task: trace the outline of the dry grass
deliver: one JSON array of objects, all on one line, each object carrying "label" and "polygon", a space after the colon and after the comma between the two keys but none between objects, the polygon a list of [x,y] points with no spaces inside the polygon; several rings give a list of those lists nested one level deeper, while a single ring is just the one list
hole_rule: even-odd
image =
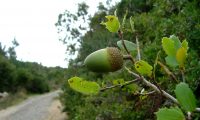
[{"label": "dry grass", "polygon": [[9,94],[9,96],[5,98],[2,98],[0,101],[0,110],[5,109],[8,107],[15,105],[23,101],[28,98],[28,96],[25,91],[20,91],[14,94]]}]

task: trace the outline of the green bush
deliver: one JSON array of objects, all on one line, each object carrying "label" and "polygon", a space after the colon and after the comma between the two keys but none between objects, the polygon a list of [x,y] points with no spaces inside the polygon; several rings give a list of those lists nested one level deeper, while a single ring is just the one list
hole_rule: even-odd
[{"label": "green bush", "polygon": [[15,77],[16,73],[15,75],[15,66],[11,63],[3,56],[0,55],[0,92],[7,91],[11,91],[15,90],[15,83],[16,85]]},{"label": "green bush", "polygon": [[23,68],[19,68],[17,71],[17,77],[16,78],[17,82],[17,86],[21,87],[25,87],[25,89],[33,78],[32,74],[29,72],[28,71],[28,70]]},{"label": "green bush", "polygon": [[28,92],[35,93],[44,93],[49,91],[50,90],[49,86],[47,82],[44,78],[38,76],[34,76],[36,77],[33,77],[33,79],[31,79],[27,85],[27,88],[26,88]]},{"label": "green bush", "polygon": [[[60,95],[60,99],[63,104],[64,104],[64,108],[63,111],[67,111],[67,112],[69,119],[73,119],[74,117],[78,115],[76,111],[80,110],[79,109],[79,106],[84,106],[85,102],[84,104],[84,98],[85,96],[81,94],[76,92],[71,89],[70,88],[68,84],[64,84],[66,85],[62,87],[63,92],[64,93]],[[69,100],[66,100],[67,99]]]}]

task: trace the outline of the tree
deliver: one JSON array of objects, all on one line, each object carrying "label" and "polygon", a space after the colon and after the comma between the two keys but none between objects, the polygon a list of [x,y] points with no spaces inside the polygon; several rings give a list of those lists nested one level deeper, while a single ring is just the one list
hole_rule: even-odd
[{"label": "tree", "polygon": [[15,66],[6,59],[8,58],[3,57],[5,56],[0,55],[0,92],[7,91],[12,91],[16,88],[13,87],[16,85],[15,76]]},{"label": "tree", "polygon": [[4,49],[6,49],[5,45],[4,48],[0,42],[0,55],[5,56],[6,56],[6,50]]},{"label": "tree", "polygon": [[[83,34],[86,30],[86,26],[83,23],[87,22],[88,14],[87,9],[88,11],[88,4],[87,6],[85,2],[78,4],[78,9],[77,13],[70,13],[67,9],[64,13],[60,14],[59,14],[57,23],[54,25],[57,27],[58,31],[58,33],[60,36],[59,40],[63,42],[63,44],[65,44],[67,45],[67,49],[66,53],[70,55],[74,55],[75,53],[79,48],[80,40]],[[68,58],[67,58],[68,60],[70,59]]]},{"label": "tree", "polygon": [[16,38],[14,38],[14,41],[13,39],[12,44],[13,46],[8,48],[8,51],[7,51],[9,55],[9,59],[12,60],[16,60],[17,57],[16,54],[15,48],[19,46],[19,44],[16,40]]}]

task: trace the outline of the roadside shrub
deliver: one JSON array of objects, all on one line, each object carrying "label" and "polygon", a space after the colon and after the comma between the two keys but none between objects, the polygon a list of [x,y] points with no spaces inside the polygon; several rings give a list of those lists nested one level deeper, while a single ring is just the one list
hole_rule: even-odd
[{"label": "roadside shrub", "polygon": [[30,72],[29,73],[27,69],[23,68],[19,68],[17,71],[17,78],[16,76],[17,85],[18,87],[22,87],[26,88],[30,82],[33,78],[32,74]]},{"label": "roadside shrub", "polygon": [[11,63],[4,57],[0,55],[0,92],[9,91],[11,91],[15,89],[15,83],[16,85],[15,76],[15,66]]},{"label": "roadside shrub", "polygon": [[38,76],[34,76],[36,77],[32,77],[34,78],[30,80],[28,84],[26,89],[27,89],[28,92],[35,93],[41,93],[48,92],[50,90],[49,86],[47,82],[44,78]]}]

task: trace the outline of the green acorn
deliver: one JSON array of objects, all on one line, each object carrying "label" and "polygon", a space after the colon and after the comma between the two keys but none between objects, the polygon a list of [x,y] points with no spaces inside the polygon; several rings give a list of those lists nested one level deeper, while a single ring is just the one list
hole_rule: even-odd
[{"label": "green acorn", "polygon": [[84,63],[87,67],[89,69],[92,71],[97,72],[113,72],[118,70],[122,68],[123,64],[123,56],[120,51],[120,50],[114,47],[106,47],[108,48],[98,50],[92,53],[88,56],[86,58],[84,62]]}]

